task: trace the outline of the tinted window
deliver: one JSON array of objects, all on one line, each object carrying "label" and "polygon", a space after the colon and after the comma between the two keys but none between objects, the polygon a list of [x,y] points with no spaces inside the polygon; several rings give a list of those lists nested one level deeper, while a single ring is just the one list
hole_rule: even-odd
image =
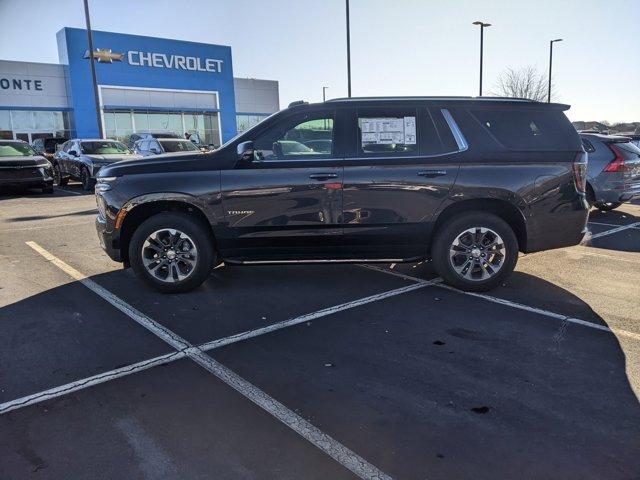
[{"label": "tinted window", "polygon": [[289,159],[306,159],[325,158],[331,155],[333,151],[333,128],[334,124],[333,113],[329,114],[311,117],[308,115],[277,124],[271,129],[258,136],[254,142],[255,147],[260,151],[264,160]]},{"label": "tinted window", "polygon": [[459,150],[459,148],[451,131],[444,117],[443,116],[442,109],[436,108],[431,108],[429,110],[437,129],[437,132],[441,140],[444,152],[455,152]]},{"label": "tinted window", "polygon": [[584,148],[587,153],[591,153],[595,152],[595,148],[592,143],[588,140],[584,138],[582,138],[582,143]]},{"label": "tinted window", "polygon": [[87,154],[120,154],[129,153],[129,149],[123,144],[119,142],[109,141],[97,141],[93,142],[82,142],[82,153]]},{"label": "tinted window", "polygon": [[176,152],[195,151],[199,151],[192,141],[188,140],[159,140],[165,152]]},{"label": "tinted window", "polygon": [[0,157],[25,156],[32,156],[37,154],[33,148],[29,145],[25,143],[17,142],[16,143],[0,144]]},{"label": "tinted window", "polygon": [[548,109],[544,111],[528,108],[519,109],[513,108],[487,108],[471,110],[472,115],[481,123],[483,127],[495,137],[501,144],[510,149],[523,151],[550,150],[572,150],[579,148],[575,141],[575,131],[562,112]]},{"label": "tinted window", "polygon": [[360,155],[389,156],[418,154],[417,117],[415,109],[376,108],[378,109],[359,109],[357,114],[358,130],[358,151]]}]

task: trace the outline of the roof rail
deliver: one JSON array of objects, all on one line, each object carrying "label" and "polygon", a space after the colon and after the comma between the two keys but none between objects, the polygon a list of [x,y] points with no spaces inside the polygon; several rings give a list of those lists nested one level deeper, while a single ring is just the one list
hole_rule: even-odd
[{"label": "roof rail", "polygon": [[532,103],[539,103],[531,99],[512,97],[501,97],[485,96],[481,97],[463,96],[385,96],[383,97],[350,97],[334,98],[326,101],[326,103],[330,102],[359,101],[376,101],[399,100],[462,100],[485,101],[514,101]]}]

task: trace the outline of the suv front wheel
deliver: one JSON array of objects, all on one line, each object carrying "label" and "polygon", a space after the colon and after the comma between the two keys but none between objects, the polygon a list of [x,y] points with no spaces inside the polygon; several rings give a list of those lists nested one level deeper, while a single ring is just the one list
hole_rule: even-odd
[{"label": "suv front wheel", "polygon": [[187,215],[169,212],[165,212],[153,216],[143,222],[135,231],[129,245],[129,261],[136,275],[158,290],[164,293],[176,293],[190,291],[203,283],[210,274],[215,258],[215,253],[211,236],[201,221]]},{"label": "suv front wheel", "polygon": [[498,216],[477,211],[465,213],[452,218],[437,231],[432,247],[431,254],[434,266],[439,275],[449,284],[460,289],[470,291],[487,291],[497,286],[512,273],[517,261],[518,253],[518,242],[512,228]]}]

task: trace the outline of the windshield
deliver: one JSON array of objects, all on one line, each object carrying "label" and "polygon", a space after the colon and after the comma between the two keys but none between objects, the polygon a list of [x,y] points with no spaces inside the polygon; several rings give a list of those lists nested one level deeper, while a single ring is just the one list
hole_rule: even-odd
[{"label": "windshield", "polygon": [[92,142],[82,142],[82,153],[87,154],[97,154],[101,155],[108,154],[127,154],[131,151],[123,144],[119,142],[111,141],[94,141]]},{"label": "windshield", "polygon": [[189,140],[159,140],[165,152],[169,153],[172,152],[197,151],[199,149]]},{"label": "windshield", "polygon": [[33,156],[38,154],[29,144],[23,143],[15,142],[17,143],[0,144],[0,157],[27,156]]}]

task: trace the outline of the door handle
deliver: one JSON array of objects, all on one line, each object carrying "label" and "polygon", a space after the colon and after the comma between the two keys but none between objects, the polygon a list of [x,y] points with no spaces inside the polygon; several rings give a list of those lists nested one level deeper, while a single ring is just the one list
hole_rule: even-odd
[{"label": "door handle", "polygon": [[428,178],[432,178],[440,176],[443,176],[447,174],[447,170],[426,170],[422,171],[419,171],[416,175],[421,176]]},{"label": "door handle", "polygon": [[309,178],[317,180],[325,180],[338,177],[338,174],[334,173],[314,173],[309,175]]}]

